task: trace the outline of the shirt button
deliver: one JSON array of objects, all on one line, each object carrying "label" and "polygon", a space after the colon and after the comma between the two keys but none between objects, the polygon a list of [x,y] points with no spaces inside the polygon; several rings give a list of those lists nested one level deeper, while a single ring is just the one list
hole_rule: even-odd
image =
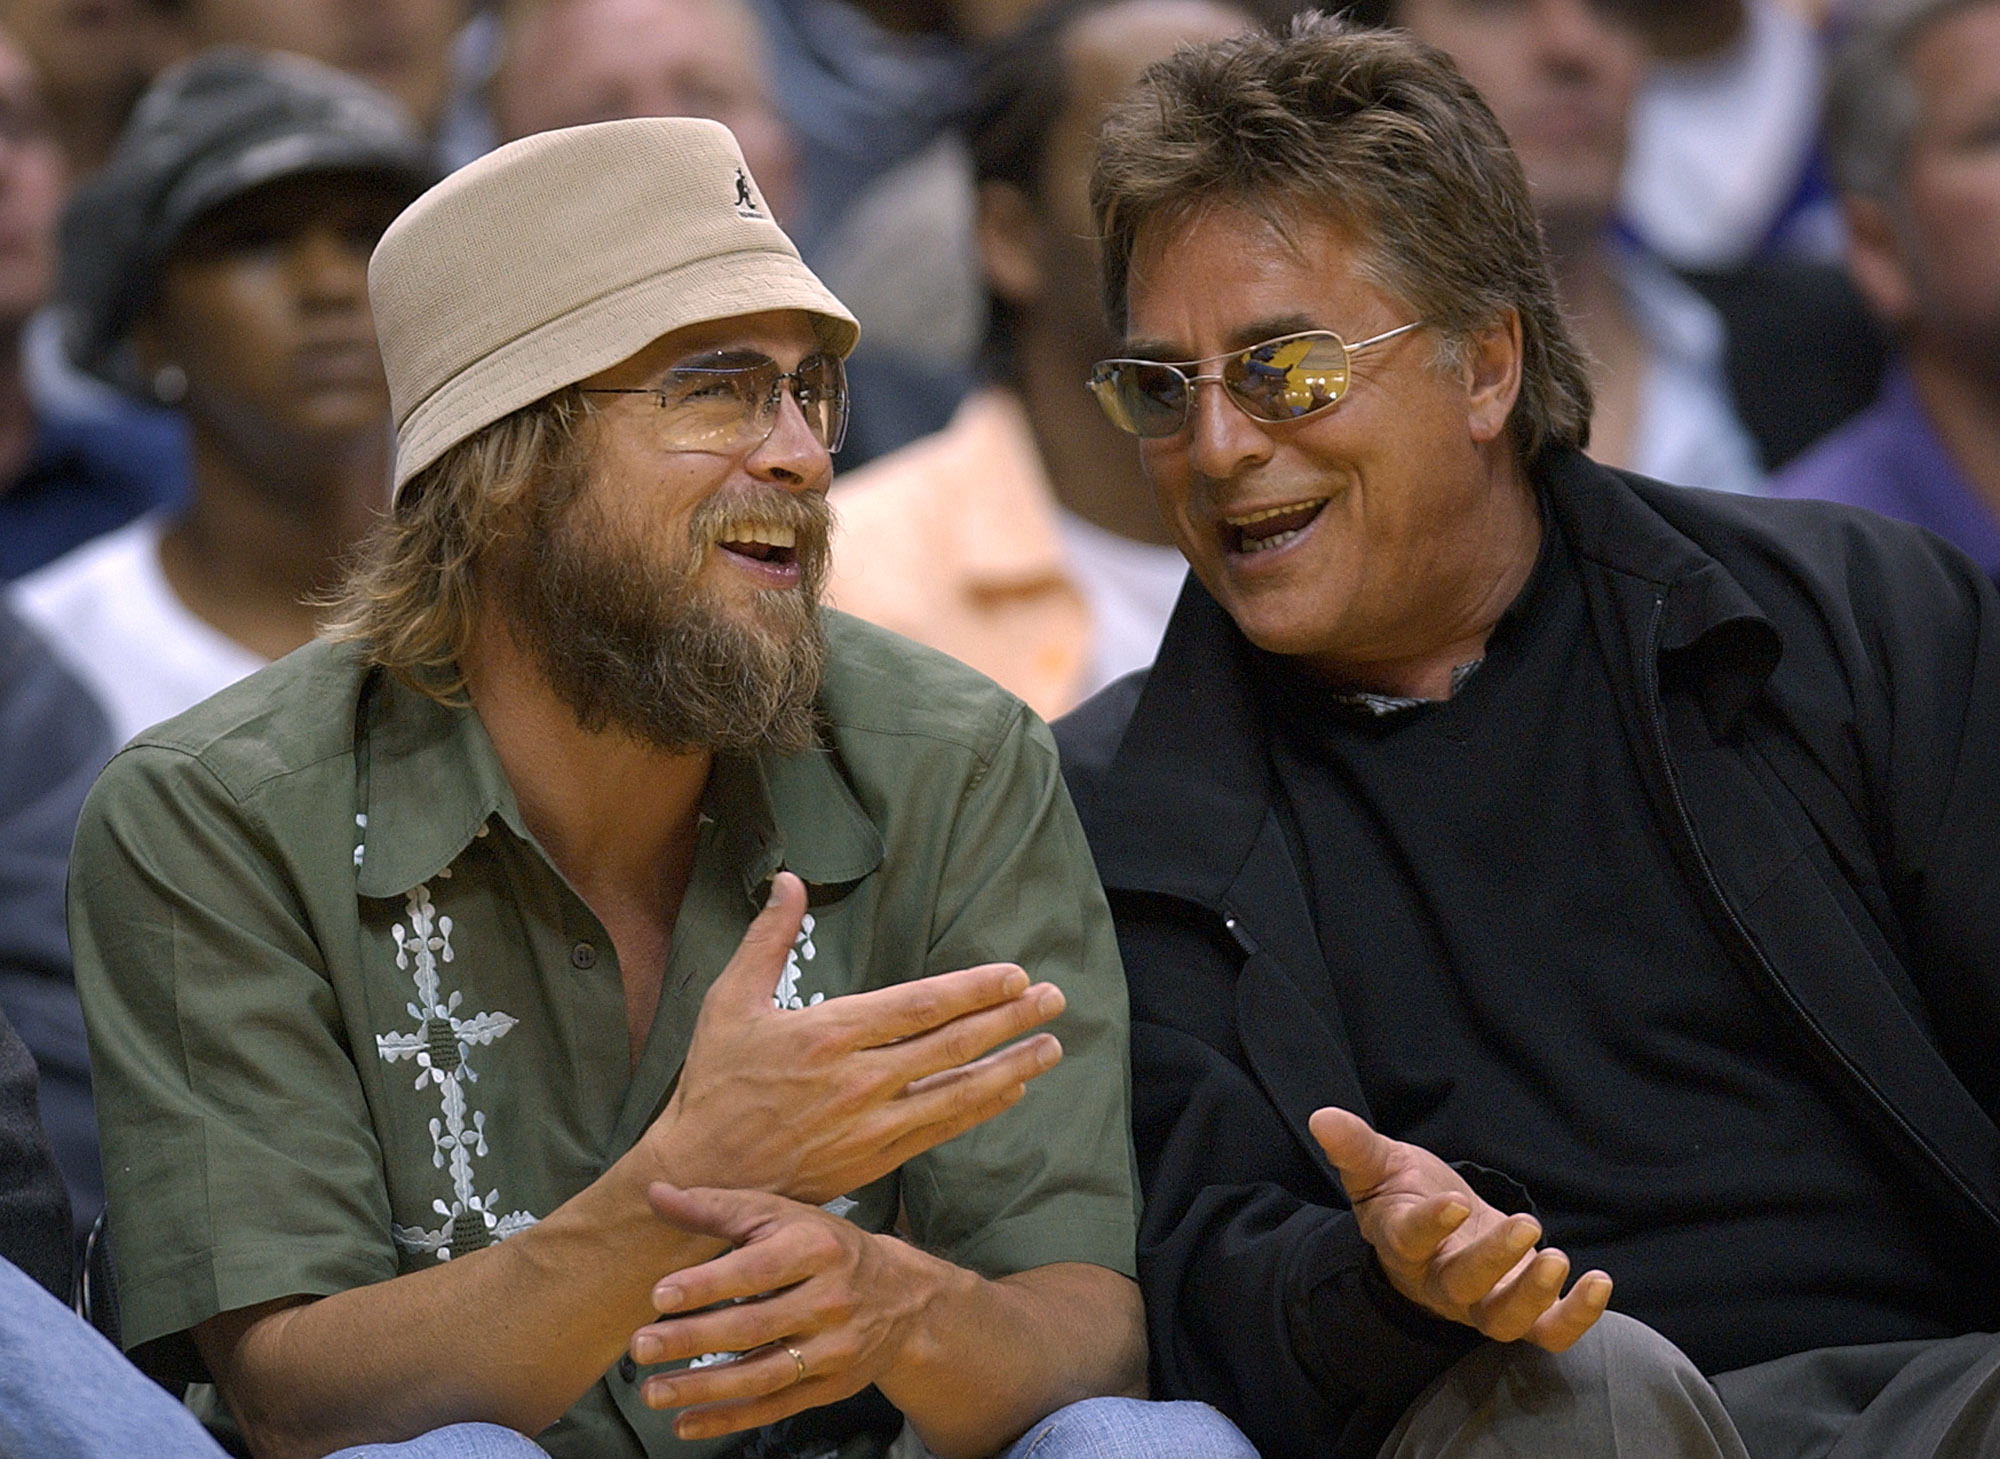
[{"label": "shirt button", "polygon": [[622,1380],[629,1383],[635,1381],[638,1370],[637,1365],[629,1353],[620,1359],[618,1366],[618,1374]]},{"label": "shirt button", "polygon": [[579,941],[570,949],[570,961],[577,970],[588,970],[594,967],[598,956],[596,948],[588,941]]}]

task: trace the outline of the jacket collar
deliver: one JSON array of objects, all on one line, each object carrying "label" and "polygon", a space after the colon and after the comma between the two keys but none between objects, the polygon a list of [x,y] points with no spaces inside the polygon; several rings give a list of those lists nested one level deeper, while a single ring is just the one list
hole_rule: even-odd
[{"label": "jacket collar", "polygon": [[1190,575],[1164,635],[1161,648],[1103,782],[1102,801],[1121,809],[1103,828],[1095,851],[1100,874],[1107,887],[1156,892],[1219,907],[1264,824],[1271,799],[1267,720],[1248,643],[1214,598]]},{"label": "jacket collar", "polygon": [[1776,627],[1733,574],[1663,517],[1648,498],[1667,493],[1686,501],[1690,489],[1667,487],[1600,466],[1576,451],[1547,452],[1538,475],[1551,515],[1576,554],[1587,585],[1633,601],[1650,597],[1660,609],[1654,646],[1662,679],[1695,692],[1716,732],[1725,733],[1756,699],[1779,664],[1783,646]]},{"label": "jacket collar", "polygon": [[[367,897],[397,897],[452,863],[495,816],[521,840],[535,845],[483,723],[471,708],[445,706],[379,673],[363,701],[356,753],[366,820],[360,831],[356,889]],[[860,806],[824,748],[800,754],[718,758],[703,796],[702,812],[722,824],[728,860],[742,869],[746,893],[751,897],[779,868],[792,870],[812,887],[856,882],[880,865],[884,850],[879,831]]]},{"label": "jacket collar", "polygon": [[[1272,806],[1273,792],[1267,750],[1269,727],[1250,646],[1219,604],[1190,576],[1164,636],[1162,647],[1102,782],[1102,801],[1120,810],[1099,829],[1097,864],[1107,887],[1160,894],[1223,908]],[[1626,478],[1571,450],[1546,454],[1535,473],[1556,530],[1564,532],[1591,594],[1616,595],[1651,622],[1658,608],[1658,633],[1634,634],[1635,656],[1651,636],[1661,672],[1694,686],[1712,720],[1737,717],[1753,702],[1779,661],[1777,630],[1726,569],[1662,517]]]}]

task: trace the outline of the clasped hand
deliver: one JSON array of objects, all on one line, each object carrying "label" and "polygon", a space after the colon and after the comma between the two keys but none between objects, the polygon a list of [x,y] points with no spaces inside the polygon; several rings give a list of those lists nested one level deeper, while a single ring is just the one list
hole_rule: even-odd
[{"label": "clasped hand", "polygon": [[1466,1325],[1495,1341],[1524,1340],[1554,1353],[1578,1341],[1607,1309],[1612,1280],[1602,1271],[1588,1272],[1564,1295],[1570,1262],[1560,1250],[1535,1248],[1542,1229],[1533,1216],[1504,1214],[1478,1196],[1455,1170],[1423,1147],[1388,1139],[1349,1111],[1328,1107],[1314,1112],[1308,1125],[1342,1180],[1362,1232],[1394,1289],[1432,1314]]},{"label": "clasped hand", "polygon": [[729,1242],[732,1251],[664,1278],[653,1288],[654,1307],[667,1319],[636,1331],[629,1351],[636,1362],[661,1364],[718,1352],[738,1355],[697,1368],[649,1376],[641,1386],[642,1401],[655,1408],[681,1407],[674,1433],[686,1441],[754,1428],[851,1395],[892,1370],[929,1297],[935,1260],[891,1236],[870,1234],[813,1206],[757,1191],[677,1188],[655,1183],[648,1196],[659,1217],[684,1231]]},{"label": "clasped hand", "polygon": [[661,1175],[675,1185],[765,1189],[815,1206],[866,1184],[1019,1101],[1027,1081],[1055,1066],[1062,1054],[1053,1035],[1020,1036],[1057,1016],[1065,1006],[1062,992],[1010,964],[989,964],[834,999],[800,1010],[775,1009],[772,998],[807,908],[804,886],[795,875],[779,873],[768,902],[703,1000],[686,1060],[669,1106],[645,1137]]}]

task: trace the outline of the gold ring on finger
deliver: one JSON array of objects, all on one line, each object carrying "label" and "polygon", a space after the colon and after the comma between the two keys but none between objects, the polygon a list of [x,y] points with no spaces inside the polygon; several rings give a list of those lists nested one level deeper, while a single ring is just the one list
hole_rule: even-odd
[{"label": "gold ring on finger", "polygon": [[796,1370],[795,1384],[803,1382],[807,1375],[806,1367],[802,1354],[796,1347],[789,1344],[784,1344],[784,1349],[792,1358],[795,1364]]}]

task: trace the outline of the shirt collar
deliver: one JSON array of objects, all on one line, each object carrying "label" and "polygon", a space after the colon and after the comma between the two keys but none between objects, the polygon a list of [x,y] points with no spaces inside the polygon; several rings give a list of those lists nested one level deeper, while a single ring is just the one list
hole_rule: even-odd
[{"label": "shirt collar", "polygon": [[1047,476],[1020,398],[1009,390],[991,386],[967,398],[952,425],[968,469],[952,488],[957,495],[952,518],[956,554],[964,577],[976,588],[1003,594],[1066,578],[1068,555],[1059,526],[1054,489]]},{"label": "shirt collar", "polygon": [[516,799],[481,720],[469,707],[444,705],[380,672],[364,696],[356,748],[366,822],[360,829],[356,888],[364,897],[398,896],[447,867],[497,814],[513,833],[528,840]]},{"label": "shirt collar", "polygon": [[[443,705],[381,674],[364,702],[359,746],[366,824],[361,827],[357,890],[366,897],[398,896],[451,864],[495,816],[524,842],[534,843],[480,716],[469,707]],[[719,756],[704,794],[701,811],[720,825],[729,862],[742,868],[746,893],[754,898],[778,869],[790,869],[812,887],[830,887],[856,882],[879,866],[885,852],[879,831],[855,798],[828,749],[816,748],[795,755]]]},{"label": "shirt collar", "polygon": [[1906,364],[1897,361],[1885,373],[1874,414],[1886,426],[1894,465],[1875,495],[1853,498],[1859,503],[1928,528],[1968,553],[1989,573],[2000,572],[2000,515],[1970,482],[1939,435]]},{"label": "shirt collar", "polygon": [[730,842],[730,861],[741,868],[745,892],[755,900],[778,869],[790,870],[813,888],[844,886],[860,880],[879,866],[885,853],[881,833],[856,800],[828,749],[814,748],[797,754],[718,758],[704,797],[703,812],[717,821]]}]

